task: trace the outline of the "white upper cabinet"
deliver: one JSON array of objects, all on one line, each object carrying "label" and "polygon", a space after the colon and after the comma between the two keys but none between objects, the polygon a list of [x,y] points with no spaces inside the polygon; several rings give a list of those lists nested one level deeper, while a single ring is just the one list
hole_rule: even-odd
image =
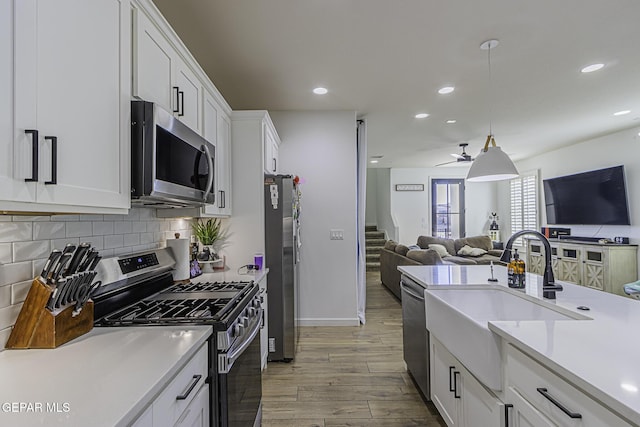
[{"label": "white upper cabinet", "polygon": [[264,154],[264,172],[270,174],[276,174],[279,172],[278,157],[279,139],[274,129],[273,129],[265,123],[264,128],[264,148],[263,146]]},{"label": "white upper cabinet", "polygon": [[[121,213],[129,207],[130,59],[130,9],[128,0],[105,0],[97,2],[78,0],[21,0],[2,2],[0,52],[5,59],[0,66],[3,93],[13,87],[13,95],[2,96],[2,151],[9,154],[0,161],[0,197],[6,210]],[[15,72],[11,70],[12,58]]]},{"label": "white upper cabinet", "polygon": [[142,10],[138,9],[135,14],[134,29],[136,36],[134,43],[133,84],[133,95],[142,100],[154,102],[170,112],[189,127],[200,134],[202,130],[201,117],[202,85],[197,76],[183,59],[164,34],[158,27]]}]

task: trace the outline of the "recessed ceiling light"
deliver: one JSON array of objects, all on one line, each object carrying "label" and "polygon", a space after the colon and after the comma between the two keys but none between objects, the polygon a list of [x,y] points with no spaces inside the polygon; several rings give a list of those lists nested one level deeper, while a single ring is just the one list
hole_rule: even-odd
[{"label": "recessed ceiling light", "polygon": [[616,112],[612,115],[616,116],[619,116],[628,114],[632,111],[628,110],[624,110]]},{"label": "recessed ceiling light", "polygon": [[313,93],[320,95],[323,95],[328,93],[328,91],[326,88],[322,87],[318,87],[313,89]]},{"label": "recessed ceiling light", "polygon": [[430,115],[426,113],[419,113],[415,115],[415,118],[420,119],[426,118]]},{"label": "recessed ceiling light", "polygon": [[455,89],[456,88],[452,86],[448,86],[440,89],[438,91],[439,94],[448,94],[454,91]]},{"label": "recessed ceiling light", "polygon": [[604,66],[604,64],[600,63],[595,63],[597,64],[593,64],[586,66],[583,68],[581,70],[582,73],[588,73],[596,71],[602,69]]},{"label": "recessed ceiling light", "polygon": [[452,119],[451,120],[447,120],[446,123],[448,124],[452,124],[456,123],[456,120]]},{"label": "recessed ceiling light", "polygon": [[378,160],[371,160],[370,163],[375,164],[379,162]]}]

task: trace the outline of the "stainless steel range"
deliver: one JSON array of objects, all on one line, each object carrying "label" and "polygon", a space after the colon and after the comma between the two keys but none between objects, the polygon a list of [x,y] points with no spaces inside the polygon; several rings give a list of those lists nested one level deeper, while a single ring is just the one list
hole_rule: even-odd
[{"label": "stainless steel range", "polygon": [[95,326],[142,326],[188,324],[211,325],[213,329],[209,353],[209,378],[211,397],[211,425],[216,427],[239,426],[259,426],[261,422],[261,365],[259,333],[263,322],[262,301],[257,284],[252,281],[232,282],[191,282],[174,284],[171,273],[174,263],[170,250],[160,249],[125,257],[106,259],[100,264],[98,276],[104,284],[94,295]]}]

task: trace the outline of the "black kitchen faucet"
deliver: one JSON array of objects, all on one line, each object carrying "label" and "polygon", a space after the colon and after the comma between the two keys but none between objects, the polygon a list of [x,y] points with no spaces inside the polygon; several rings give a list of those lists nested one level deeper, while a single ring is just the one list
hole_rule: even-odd
[{"label": "black kitchen faucet", "polygon": [[551,256],[551,248],[548,239],[542,234],[534,230],[522,230],[512,235],[507,242],[500,261],[507,263],[510,261],[511,255],[511,249],[514,242],[518,237],[528,234],[532,234],[538,237],[543,243],[545,255],[545,268],[543,276],[543,297],[549,299],[556,299],[556,291],[562,291],[563,287],[560,285],[556,285],[552,269]]}]

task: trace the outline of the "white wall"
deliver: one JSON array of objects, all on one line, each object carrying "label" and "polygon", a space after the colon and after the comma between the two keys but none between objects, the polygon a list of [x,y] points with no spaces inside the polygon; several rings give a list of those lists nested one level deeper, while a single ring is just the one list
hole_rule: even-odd
[{"label": "white wall", "polygon": [[377,169],[368,168],[366,176],[366,197],[365,220],[365,225],[378,225],[377,212],[377,191],[378,193],[377,184]]},{"label": "white wall", "polygon": [[[328,112],[269,112],[281,139],[279,158],[283,173],[295,174],[301,177],[302,185],[300,292],[300,320],[303,325],[357,325],[357,278],[356,181],[356,114],[352,111],[332,111]],[[329,240],[330,229],[344,229],[344,240]]]},{"label": "white wall", "polygon": [[[390,187],[390,203],[392,215],[396,219],[399,229],[398,241],[405,244],[415,244],[419,235],[431,235],[431,179],[444,178],[466,178],[467,168],[392,168],[391,172]],[[491,211],[495,212],[498,207],[496,195],[496,185],[492,183],[477,183],[465,182],[465,221],[466,235],[470,236],[488,233],[489,217]],[[424,184],[425,191],[395,191],[395,184]]]}]

